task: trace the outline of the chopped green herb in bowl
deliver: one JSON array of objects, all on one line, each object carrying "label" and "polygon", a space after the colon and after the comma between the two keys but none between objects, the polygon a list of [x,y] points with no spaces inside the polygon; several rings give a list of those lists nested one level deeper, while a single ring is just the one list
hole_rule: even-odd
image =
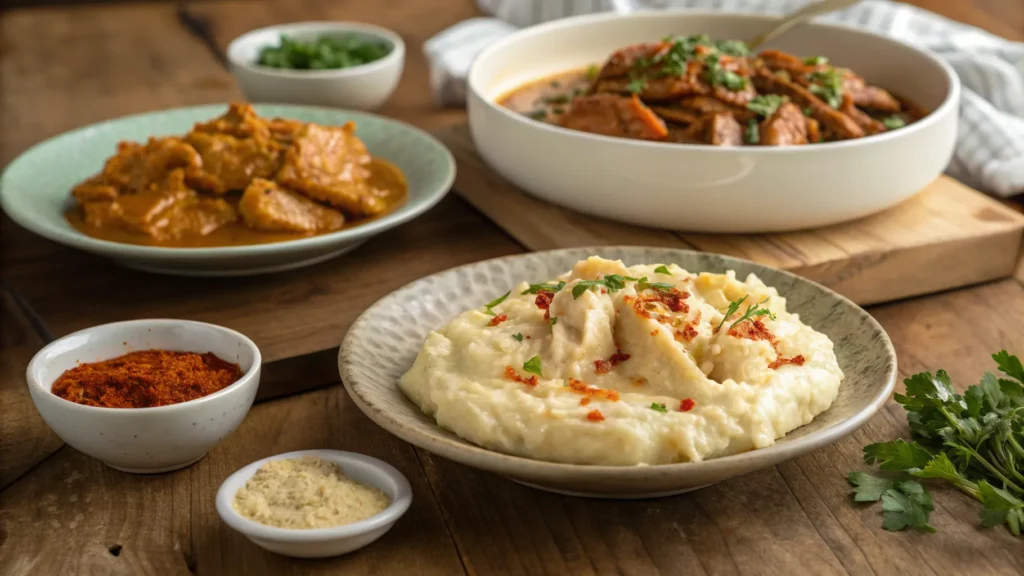
[{"label": "chopped green herb in bowl", "polygon": [[287,35],[281,35],[278,46],[265,46],[260,51],[257,62],[261,66],[276,68],[302,70],[323,70],[349,68],[370,63],[387,56],[393,48],[391,44],[385,41],[355,34],[323,35],[312,41],[300,40]]}]

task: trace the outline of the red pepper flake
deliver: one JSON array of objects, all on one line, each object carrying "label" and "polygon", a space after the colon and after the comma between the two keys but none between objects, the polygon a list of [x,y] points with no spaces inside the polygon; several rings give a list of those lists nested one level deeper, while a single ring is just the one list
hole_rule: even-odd
[{"label": "red pepper flake", "polygon": [[584,397],[579,402],[581,406],[585,406],[587,405],[591,402],[591,398],[589,397]]},{"label": "red pepper flake", "polygon": [[778,348],[778,342],[776,338],[765,325],[759,317],[754,319],[742,322],[729,329],[728,334],[736,338],[745,338],[757,341],[762,340],[769,342],[776,354],[776,359],[768,365],[769,369],[776,369],[787,364],[792,364],[797,366],[801,366],[805,363],[805,359],[801,354],[790,358],[783,357]]},{"label": "red pepper flake", "polygon": [[686,324],[682,331],[676,331],[675,336],[677,340],[681,339],[688,342],[698,335],[698,333],[694,327],[690,324]]},{"label": "red pepper flake", "polygon": [[683,412],[687,412],[693,409],[695,405],[695,403],[692,399],[688,398],[681,399],[679,410]]},{"label": "red pepper flake", "polygon": [[571,377],[568,382],[569,388],[574,392],[593,398],[599,398],[611,401],[618,401],[620,396],[617,390],[603,389],[589,385],[582,381]]},{"label": "red pepper flake", "polygon": [[606,420],[602,413],[598,410],[592,410],[591,412],[587,413],[586,418],[589,421],[596,422],[600,422]]},{"label": "red pepper flake", "polygon": [[509,380],[522,383],[531,386],[537,386],[538,382],[538,377],[535,375],[526,378],[518,374],[512,366],[506,366],[505,371],[505,378]]},{"label": "red pepper flake", "polygon": [[501,314],[492,318],[488,324],[488,326],[493,327],[497,326],[508,319],[507,314]]},{"label": "red pepper flake", "polygon": [[633,379],[632,384],[635,386],[642,386],[646,384],[647,380],[643,378]]},{"label": "red pepper flake", "polygon": [[541,290],[537,292],[537,295],[535,299],[535,305],[540,309],[545,310],[544,319],[546,320],[550,319],[550,313],[549,308],[554,296],[553,292]]},{"label": "red pepper flake", "polygon": [[680,291],[673,287],[670,291],[655,290],[642,296],[637,297],[633,305],[635,312],[642,317],[655,320],[664,324],[671,324],[673,319],[656,313],[659,303],[673,312],[682,313],[689,313],[689,306],[683,301],[690,297],[690,293]]},{"label": "red pepper flake", "polygon": [[659,331],[656,327],[650,334],[652,336],[656,336],[658,333]]},{"label": "red pepper flake", "polygon": [[612,355],[607,361],[603,360],[598,360],[594,361],[595,371],[598,374],[604,374],[609,372],[617,366],[617,365],[630,359],[631,355],[622,353],[621,349],[617,349],[617,352]]},{"label": "red pepper flake", "polygon": [[794,357],[789,358],[785,358],[779,355],[776,360],[772,362],[768,367],[772,369],[776,369],[782,366],[782,365],[791,364],[798,366],[802,366],[805,362],[805,359],[803,355],[798,355]]}]

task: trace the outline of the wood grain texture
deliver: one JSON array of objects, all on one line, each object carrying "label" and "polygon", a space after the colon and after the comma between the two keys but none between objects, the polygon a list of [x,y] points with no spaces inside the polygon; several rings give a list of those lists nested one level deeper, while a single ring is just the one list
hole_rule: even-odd
[{"label": "wood grain texture", "polygon": [[[0,574],[47,574],[171,575],[176,574],[415,574],[444,576],[462,573],[462,567],[413,449],[390,435],[383,434],[353,406],[340,385],[253,408],[238,430],[196,464],[184,470],[162,475],[134,475],[117,472],[67,446],[0,495],[0,565]],[[398,468],[412,484],[413,502],[409,511],[378,544],[353,554],[326,561],[300,561],[267,553],[220,521],[214,506],[214,494],[222,481],[243,465],[273,454],[312,448],[351,450],[383,459]]]},{"label": "wood grain texture", "polygon": [[814,230],[786,233],[743,235],[674,233],[615,223],[577,213],[534,198],[498,176],[477,155],[467,128],[461,125],[436,129],[435,134],[451,148],[460,165],[455,191],[531,250],[539,250],[580,246],[638,244],[689,247],[703,251],[726,254],[789,270],[822,283],[863,305],[919,295],[1013,275],[1024,228],[1024,217],[999,202],[944,176],[917,195],[890,210],[862,219]]},{"label": "wood grain texture", "polygon": [[[944,574],[1013,575],[1024,571],[1021,542],[1002,529],[981,529],[978,504],[955,490],[935,488],[936,509],[931,518],[939,533],[889,532],[882,530],[880,506],[854,506],[845,476],[850,470],[867,469],[861,462],[861,446],[909,434],[902,408],[892,401],[863,428],[840,442],[784,464],[677,497],[637,502],[586,500],[548,494],[420,452],[425,467],[469,572],[481,574],[817,574]],[[994,369],[989,354],[1001,348],[1023,351],[1024,289],[1014,281],[1005,281],[884,306],[871,310],[893,338],[904,374],[946,367],[959,388],[977,382],[983,371]]]},{"label": "wood grain texture", "polygon": [[0,415],[0,473],[0,489],[4,488],[63,444],[49,428],[36,411],[26,386],[25,373],[28,364],[34,354],[44,342],[15,301],[14,297],[5,289],[0,286]]}]

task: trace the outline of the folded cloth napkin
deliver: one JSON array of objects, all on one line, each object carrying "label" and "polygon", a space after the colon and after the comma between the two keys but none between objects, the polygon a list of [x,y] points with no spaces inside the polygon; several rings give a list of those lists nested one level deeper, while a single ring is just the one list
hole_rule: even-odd
[{"label": "folded cloth napkin", "polygon": [[[897,38],[940,54],[957,72],[964,86],[957,147],[947,173],[975,187],[1003,197],[1024,193],[1024,43],[1013,42],[912,6],[881,0],[867,0],[842,11],[824,16],[821,20],[855,26]],[[423,45],[431,70],[431,81],[436,101],[444,106],[465,103],[465,79],[473,59],[488,44],[523,27],[563,17],[594,12],[668,8],[718,9],[725,11],[773,14],[788,13],[808,4],[811,0],[477,0],[479,8],[497,17],[469,19],[439,33]]]}]

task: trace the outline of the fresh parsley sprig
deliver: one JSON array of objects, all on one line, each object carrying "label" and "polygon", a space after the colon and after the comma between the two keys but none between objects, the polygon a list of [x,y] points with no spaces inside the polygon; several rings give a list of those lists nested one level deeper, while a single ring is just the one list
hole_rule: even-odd
[{"label": "fresh parsley sprig", "polygon": [[928,492],[914,479],[928,479],[947,482],[983,504],[981,519],[984,526],[1004,524],[1013,535],[1020,536],[1024,527],[1024,368],[1018,358],[1004,350],[992,355],[998,369],[1006,378],[987,372],[978,384],[968,387],[963,395],[957,394],[947,373],[943,371],[916,374],[905,380],[906,394],[895,394],[895,400],[906,408],[913,439],[873,444],[864,448],[864,460],[897,477],[890,481],[859,472],[851,473],[848,479],[855,487],[855,499],[859,501],[873,500],[883,482],[897,482],[901,485],[916,485],[914,495],[899,487],[894,488],[904,497],[889,494],[893,486],[887,485],[881,496],[886,517],[883,528],[895,530],[910,526],[926,529],[931,500],[923,498]]},{"label": "fresh parsley sprig", "polygon": [[[761,306],[768,301],[768,297],[764,300],[757,304],[749,305],[741,317],[730,325],[730,329],[745,321],[754,319],[761,316],[767,316],[772,320],[776,320],[776,316],[766,307]],[[730,302],[720,324],[715,328],[715,332],[719,331],[728,319],[731,316],[737,312],[742,304],[749,297],[746,295],[735,301]]]},{"label": "fresh parsley sprig", "polygon": [[542,371],[541,360],[539,356],[534,356],[524,363],[523,368],[524,371],[534,374],[540,377],[543,377]]},{"label": "fresh parsley sprig", "polygon": [[670,275],[672,274],[670,270],[664,265],[659,265],[659,266],[655,268],[654,272],[660,274]]},{"label": "fresh parsley sprig", "polygon": [[505,301],[510,294],[510,290],[503,295],[491,301],[485,305],[485,309],[486,313],[494,317],[497,314],[492,309]]},{"label": "fresh parsley sprig", "polygon": [[595,290],[604,288],[613,293],[623,289],[627,280],[637,281],[637,279],[616,274],[611,274],[595,280],[581,280],[572,288],[572,295],[574,300],[579,298],[583,294],[589,290]]},{"label": "fresh parsley sprig", "polygon": [[556,284],[549,284],[545,283],[537,284],[532,284],[525,290],[521,293],[522,295],[531,294],[536,294],[541,291],[546,291],[556,293],[563,289],[566,285],[566,281],[560,281]]}]

